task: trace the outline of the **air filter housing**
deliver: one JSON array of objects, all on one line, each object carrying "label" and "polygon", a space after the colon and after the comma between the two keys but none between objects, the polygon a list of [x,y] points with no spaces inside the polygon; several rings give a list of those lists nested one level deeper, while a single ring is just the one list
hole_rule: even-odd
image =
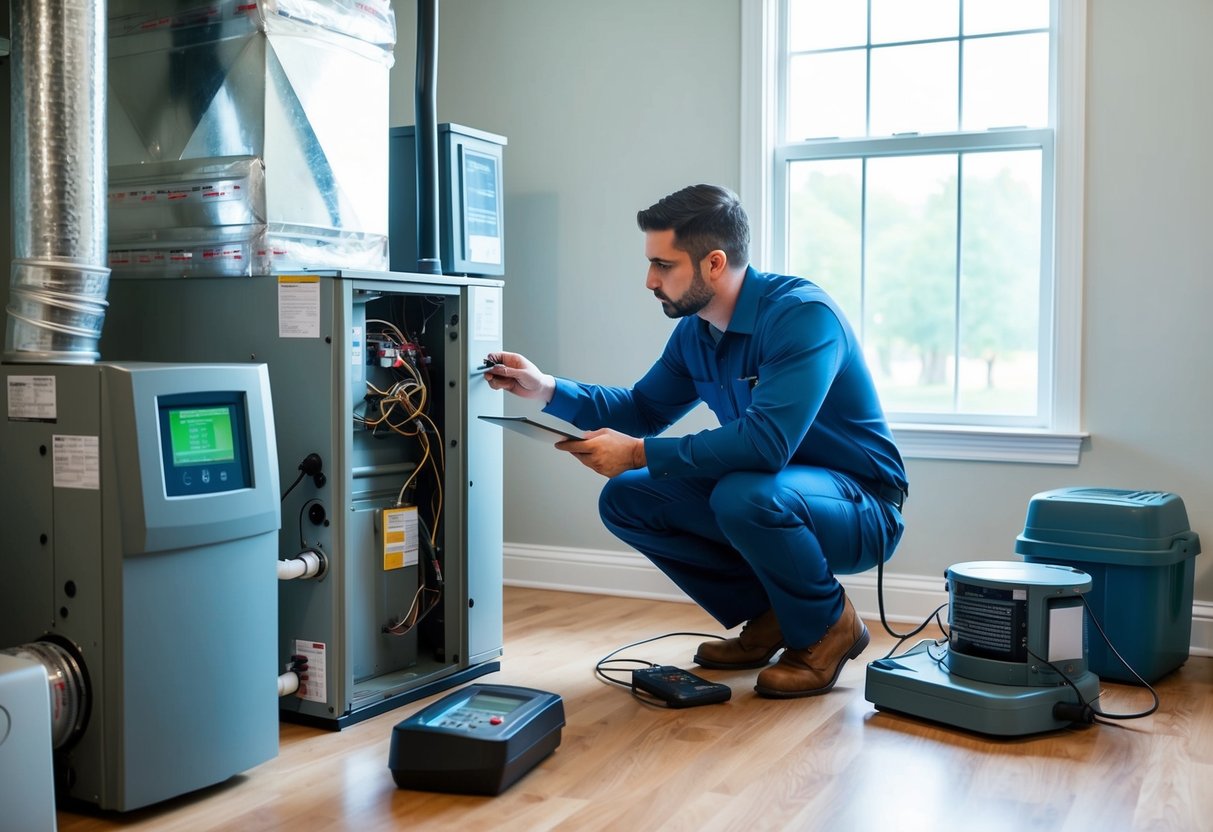
[{"label": "air filter housing", "polygon": [[1092,587],[1091,576],[1070,566],[992,561],[956,563],[946,571],[950,601],[950,644],[943,662],[950,673],[977,681],[1020,686],[1052,686],[1066,683],[1057,670],[1072,679],[1086,671],[1086,644],[1082,595]]}]

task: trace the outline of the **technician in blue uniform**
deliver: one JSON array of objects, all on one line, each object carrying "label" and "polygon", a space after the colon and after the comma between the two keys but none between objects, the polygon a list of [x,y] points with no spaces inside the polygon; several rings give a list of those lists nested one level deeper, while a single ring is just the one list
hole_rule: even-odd
[{"label": "technician in blue uniform", "polygon": [[[820,288],[803,278],[758,272],[748,265],[749,222],[735,194],[717,186],[695,185],[671,194],[637,215],[649,264],[646,285],[677,324],[658,361],[631,389],[580,383],[547,375],[519,353],[489,355],[499,365],[486,375],[490,386],[545,403],[544,411],[588,431],[584,438],[556,444],[608,479],[600,498],[600,515],[610,531],[645,555],[727,629],[747,621],[739,636],[701,643],[693,660],[704,668],[761,668],[755,690],[769,697],[822,695],[833,687],[845,662],[864,651],[870,635],[834,575],[865,571],[891,556],[904,528],[900,512],[908,482],[857,339],[837,304]],[[719,427],[679,438],[658,435],[703,400],[721,422]]]}]

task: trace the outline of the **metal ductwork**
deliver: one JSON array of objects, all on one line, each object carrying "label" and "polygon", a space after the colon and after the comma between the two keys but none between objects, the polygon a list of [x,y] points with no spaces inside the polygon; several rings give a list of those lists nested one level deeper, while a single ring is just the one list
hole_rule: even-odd
[{"label": "metal ductwork", "polygon": [[51,701],[51,733],[52,747],[56,750],[64,749],[78,739],[88,722],[92,702],[87,674],[83,664],[75,650],[53,641],[45,640],[1,650],[0,654],[8,655],[40,664],[45,673]]},{"label": "metal ductwork", "polygon": [[116,280],[136,276],[185,277],[250,276],[305,269],[384,269],[388,264],[388,185],[383,169],[388,153],[388,92],[395,40],[395,18],[388,0],[229,0],[201,5],[195,0],[109,0],[108,78],[109,261]]},{"label": "metal ductwork", "polygon": [[4,358],[8,362],[41,363],[93,363],[99,356],[96,347],[104,320],[109,272],[107,263],[106,29],[105,0],[14,0],[12,7],[12,157],[14,252]]},{"label": "metal ductwork", "polygon": [[438,63],[438,0],[417,0],[417,35],[415,92],[417,228],[418,238],[416,272],[429,274],[441,274],[438,174],[438,136],[436,100]]}]

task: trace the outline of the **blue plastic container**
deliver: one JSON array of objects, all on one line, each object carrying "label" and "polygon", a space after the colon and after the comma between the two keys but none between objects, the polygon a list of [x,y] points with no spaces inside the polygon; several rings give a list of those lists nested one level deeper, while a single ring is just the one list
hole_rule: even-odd
[{"label": "blue plastic container", "polygon": [[[1185,663],[1190,649],[1195,556],[1200,552],[1199,536],[1190,530],[1182,498],[1172,493],[1079,487],[1042,492],[1030,499],[1023,533],[1017,537],[1016,550],[1027,562],[1063,564],[1083,570],[1093,578],[1086,600],[1116,650],[1144,680],[1151,683]],[[1112,651],[1094,627],[1087,628],[1088,668],[1103,679],[1133,683],[1139,682]]]}]

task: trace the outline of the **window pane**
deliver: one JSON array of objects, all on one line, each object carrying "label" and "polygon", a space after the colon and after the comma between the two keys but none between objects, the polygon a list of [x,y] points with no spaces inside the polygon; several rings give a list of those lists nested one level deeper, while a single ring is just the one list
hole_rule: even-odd
[{"label": "window pane", "polygon": [[862,161],[857,159],[792,162],[788,167],[789,187],[787,261],[790,272],[808,278],[822,287],[841,305],[848,318],[858,331],[861,321],[861,281]]},{"label": "window pane", "polygon": [[[1050,165],[1054,1],[1048,0],[782,0],[786,11],[786,67],[781,94],[781,163],[775,172],[776,192],[783,195],[781,268],[817,282],[836,298],[860,335],[887,412],[898,420],[974,424],[1038,424],[1051,376],[1051,352],[1045,329],[1051,298],[1051,228],[1041,228],[1054,199]],[[836,137],[847,143],[811,141]]]},{"label": "window pane", "polygon": [[974,0],[964,0],[964,33],[968,35],[1042,28],[1048,28],[1050,24],[1049,0]]},{"label": "window pane", "polygon": [[1042,154],[1035,150],[993,153],[970,153],[963,156],[959,393],[960,409],[965,412],[1034,415],[1037,404],[1040,269],[1041,177]]},{"label": "window pane", "polygon": [[1049,41],[1047,33],[965,40],[964,55],[964,84],[962,129],[973,130],[1014,126],[1039,127],[1048,125]]},{"label": "window pane", "polygon": [[861,136],[865,134],[866,69],[864,50],[859,50],[795,56],[790,60],[786,118],[786,141],[798,142],[810,138]]},{"label": "window pane", "polygon": [[955,360],[957,157],[954,153],[937,155],[870,159],[867,164],[867,228],[866,249],[865,348],[886,410],[907,412],[951,412],[954,408],[953,368]]},{"label": "window pane", "polygon": [[910,132],[930,133],[956,130],[958,113],[958,44],[954,42],[873,49],[871,53],[871,116],[870,135],[874,136]]},{"label": "window pane", "polygon": [[885,43],[951,37],[957,37],[959,30],[959,9],[958,0],[872,0],[872,43]]},{"label": "window pane", "polygon": [[867,42],[867,5],[863,0],[788,0],[788,49],[793,52],[814,49],[865,46]]}]

